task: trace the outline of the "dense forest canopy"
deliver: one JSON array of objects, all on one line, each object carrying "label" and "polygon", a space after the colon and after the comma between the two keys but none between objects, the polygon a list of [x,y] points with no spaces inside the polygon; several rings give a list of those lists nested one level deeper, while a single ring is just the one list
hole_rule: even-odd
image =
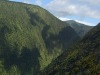
[{"label": "dense forest canopy", "polygon": [[42,70],[53,60],[63,52],[63,51],[67,49],[79,40],[80,38],[74,30],[73,28],[72,28],[67,24],[61,21],[57,18],[51,14],[51,13],[44,9],[39,6],[26,4],[15,2],[11,2],[2,0],[1,2],[0,0],[0,75],[36,75]]}]

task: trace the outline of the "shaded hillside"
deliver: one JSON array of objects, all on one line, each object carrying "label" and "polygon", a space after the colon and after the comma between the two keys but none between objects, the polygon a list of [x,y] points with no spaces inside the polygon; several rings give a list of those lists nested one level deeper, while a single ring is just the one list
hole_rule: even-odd
[{"label": "shaded hillside", "polygon": [[90,31],[76,46],[66,51],[59,56],[56,60],[52,61],[52,63],[43,71],[43,75],[100,75],[100,23]]},{"label": "shaded hillside", "polygon": [[5,0],[0,0],[0,75],[38,75],[39,72],[45,67],[54,59],[60,54],[74,43],[79,39],[79,37],[75,31],[68,25],[55,17],[47,11],[44,9],[38,6],[21,3],[11,2]]},{"label": "shaded hillside", "polygon": [[93,26],[89,26],[81,23],[79,23],[73,20],[69,20],[64,22],[68,23],[75,31],[76,31],[81,38],[84,37],[85,34],[93,28]]}]

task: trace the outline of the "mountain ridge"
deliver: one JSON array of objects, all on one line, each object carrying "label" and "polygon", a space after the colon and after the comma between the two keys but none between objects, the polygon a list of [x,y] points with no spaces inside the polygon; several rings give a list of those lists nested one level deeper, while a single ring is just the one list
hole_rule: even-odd
[{"label": "mountain ridge", "polygon": [[39,75],[38,73],[45,67],[54,59],[59,55],[65,50],[71,46],[72,44],[77,42],[80,38],[74,30],[70,26],[65,23],[61,21],[55,17],[50,13],[44,9],[39,6],[22,3],[9,1],[0,1],[0,10],[3,10],[1,11],[0,12],[0,36],[1,34],[0,39],[0,74],[3,75]]},{"label": "mountain ridge", "polygon": [[77,33],[81,38],[83,38],[87,32],[91,30],[94,26],[91,26],[83,24],[73,20],[69,20],[67,21],[63,21],[65,22],[71,26]]},{"label": "mountain ridge", "polygon": [[87,75],[99,75],[100,73],[100,22],[99,24],[86,34],[84,38],[77,44],[75,46],[64,52],[55,60],[43,71],[43,75],[84,75],[82,74]]}]

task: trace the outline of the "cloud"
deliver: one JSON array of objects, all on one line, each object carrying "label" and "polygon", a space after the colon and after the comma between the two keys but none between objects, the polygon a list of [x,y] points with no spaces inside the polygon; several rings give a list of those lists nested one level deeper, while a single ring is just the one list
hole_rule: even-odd
[{"label": "cloud", "polygon": [[93,5],[100,5],[100,0],[80,0],[78,1],[85,2],[86,2]]},{"label": "cloud", "polygon": [[59,19],[63,21],[71,20],[72,19],[60,17]]},{"label": "cloud", "polygon": [[10,1],[21,2],[29,4],[31,4],[31,0],[8,0]]},{"label": "cloud", "polygon": [[88,22],[87,22],[76,20],[74,21],[87,25],[94,26],[96,25]]},{"label": "cloud", "polygon": [[22,0],[23,3],[32,4],[31,1],[33,0]]},{"label": "cloud", "polygon": [[99,15],[100,11],[99,8],[100,10],[100,8],[95,5],[92,5],[92,6],[87,3],[89,3],[93,4],[94,1],[95,3],[94,4],[100,3],[100,0],[95,0],[97,1],[93,0],[83,0],[85,1],[81,0],[52,0],[51,2],[47,4],[46,9],[47,9],[53,13],[55,13],[53,14],[59,17],[62,17],[70,15],[83,16],[83,17],[86,16],[91,18],[95,18],[100,19],[100,13]]},{"label": "cloud", "polygon": [[35,0],[35,3],[33,4],[40,5],[41,7],[42,3],[42,0]]},{"label": "cloud", "polygon": [[[79,23],[81,23],[87,25],[93,26],[96,25],[91,23],[78,20],[73,20]],[[72,20],[72,19],[60,17],[59,19],[63,21],[65,21]]]}]

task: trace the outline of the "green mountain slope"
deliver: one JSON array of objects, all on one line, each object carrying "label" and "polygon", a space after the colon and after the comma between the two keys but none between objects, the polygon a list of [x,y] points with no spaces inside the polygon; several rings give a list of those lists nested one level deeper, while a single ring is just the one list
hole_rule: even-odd
[{"label": "green mountain slope", "polygon": [[100,23],[90,31],[79,43],[72,48],[67,51],[63,53],[55,60],[43,71],[43,75],[100,75]]},{"label": "green mountain slope", "polygon": [[67,20],[69,21],[64,21],[71,26],[77,33],[81,38],[84,37],[85,34],[93,28],[93,26],[89,26],[84,24],[79,23],[73,20]]},{"label": "green mountain slope", "polygon": [[60,54],[74,43],[79,39],[79,37],[75,31],[69,26],[65,23],[61,21],[44,9],[38,6],[21,3],[12,2],[1,0],[0,1],[0,75],[38,75],[39,72],[45,67],[54,59]]}]

